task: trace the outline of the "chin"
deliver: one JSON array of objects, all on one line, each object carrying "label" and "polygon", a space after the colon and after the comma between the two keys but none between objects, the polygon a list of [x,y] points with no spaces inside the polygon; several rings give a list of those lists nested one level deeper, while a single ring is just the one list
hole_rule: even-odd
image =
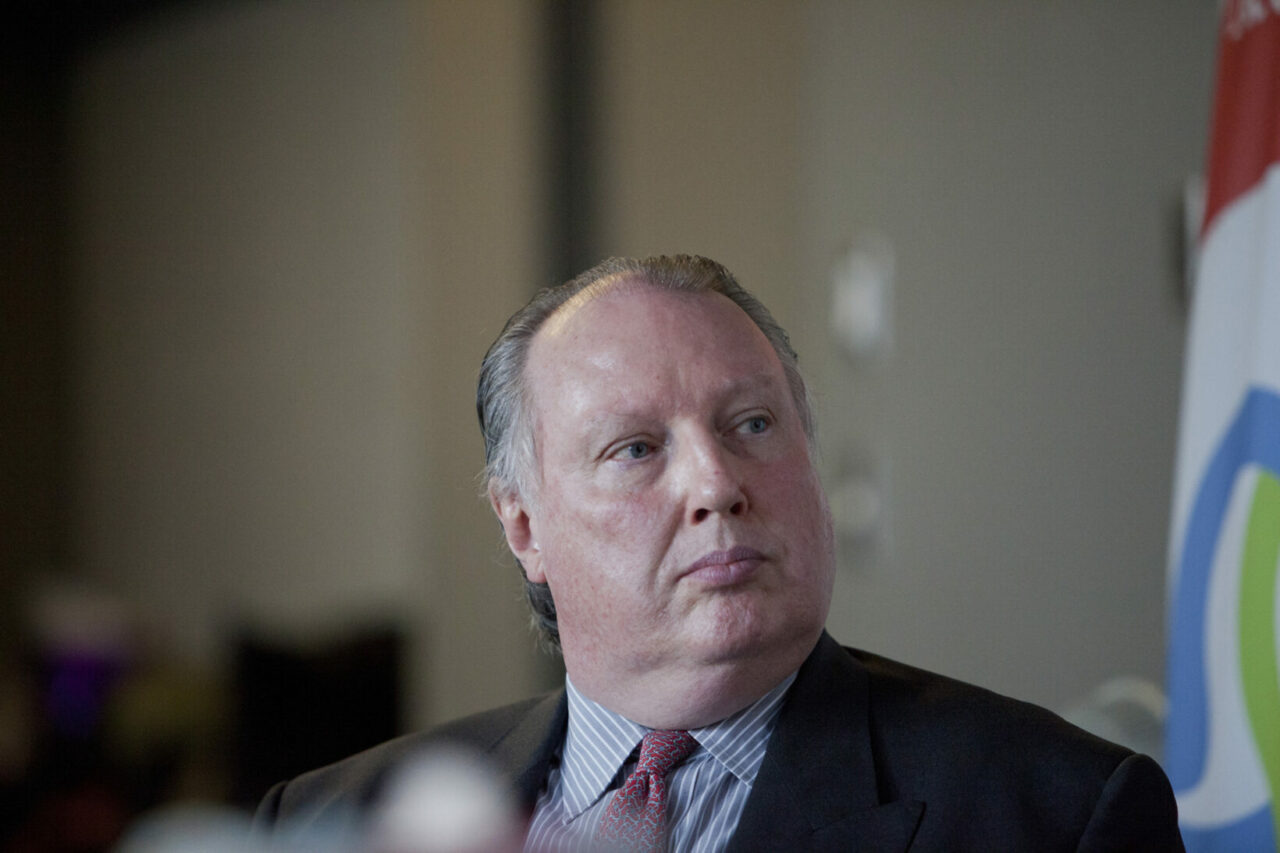
[{"label": "chin", "polygon": [[756,661],[804,647],[801,657],[809,651],[808,647],[821,630],[821,626],[812,627],[806,622],[787,621],[782,623],[768,622],[743,624],[739,619],[731,623],[709,626],[690,645],[698,650],[700,659],[707,663],[739,663]]}]

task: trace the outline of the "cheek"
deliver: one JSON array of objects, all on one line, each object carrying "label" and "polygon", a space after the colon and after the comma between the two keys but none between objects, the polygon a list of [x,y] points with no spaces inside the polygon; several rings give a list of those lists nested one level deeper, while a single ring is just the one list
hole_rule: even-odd
[{"label": "cheek", "polygon": [[769,466],[765,474],[765,483],[784,511],[797,515],[811,515],[821,512],[825,504],[820,483],[815,472],[806,457],[801,458],[798,454],[794,454]]},{"label": "cheek", "polygon": [[547,578],[557,603],[562,639],[572,644],[577,654],[583,654],[584,644],[608,644],[608,638],[621,631],[635,632],[651,618],[659,597],[654,589],[659,567],[666,550],[658,533],[661,523],[652,505],[630,498],[596,496],[596,500],[585,501],[557,512],[554,530],[545,549]]},{"label": "cheek", "polygon": [[550,525],[543,545],[548,561],[548,575],[558,576],[562,584],[584,579],[636,584],[649,575],[648,569],[659,561],[665,549],[662,533],[664,527],[660,502],[652,495],[610,492],[603,490],[580,490],[577,501],[557,500],[553,511],[549,513]]}]

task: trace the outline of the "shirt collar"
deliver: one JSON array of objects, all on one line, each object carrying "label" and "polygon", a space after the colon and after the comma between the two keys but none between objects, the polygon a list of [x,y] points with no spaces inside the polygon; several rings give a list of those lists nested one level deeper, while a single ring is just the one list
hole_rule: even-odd
[{"label": "shirt collar", "polygon": [[[606,793],[610,783],[649,729],[610,710],[581,694],[566,676],[566,687],[569,715],[568,729],[562,753],[561,772],[565,806],[572,820],[579,815]],[[717,723],[690,731],[690,735],[717,761],[748,787],[754,783],[783,698],[797,675],[793,672],[765,695],[737,713]]]}]

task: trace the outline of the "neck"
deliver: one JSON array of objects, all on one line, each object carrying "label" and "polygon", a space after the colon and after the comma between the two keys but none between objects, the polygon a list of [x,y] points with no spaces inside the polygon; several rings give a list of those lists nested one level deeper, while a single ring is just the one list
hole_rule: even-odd
[{"label": "neck", "polygon": [[817,635],[809,641],[748,659],[706,664],[674,665],[640,673],[629,673],[622,677],[594,677],[591,668],[576,669],[570,656],[566,653],[566,668],[577,690],[599,704],[645,727],[662,730],[690,730],[714,724],[755,702],[780,683],[800,666],[816,644]]}]

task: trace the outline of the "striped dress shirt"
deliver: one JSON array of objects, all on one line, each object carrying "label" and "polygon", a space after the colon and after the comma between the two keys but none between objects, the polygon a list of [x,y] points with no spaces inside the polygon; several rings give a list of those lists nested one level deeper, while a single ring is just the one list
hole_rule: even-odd
[{"label": "striped dress shirt", "polygon": [[[795,677],[795,672],[749,707],[713,725],[689,731],[700,747],[668,776],[668,850],[684,853],[717,853],[725,848],[737,825],[760,766],[782,702]],[[598,850],[593,839],[607,805],[636,764],[639,744],[648,729],[623,717],[586,698],[566,679],[569,718],[567,735],[536,804],[524,850],[534,853]]]}]

